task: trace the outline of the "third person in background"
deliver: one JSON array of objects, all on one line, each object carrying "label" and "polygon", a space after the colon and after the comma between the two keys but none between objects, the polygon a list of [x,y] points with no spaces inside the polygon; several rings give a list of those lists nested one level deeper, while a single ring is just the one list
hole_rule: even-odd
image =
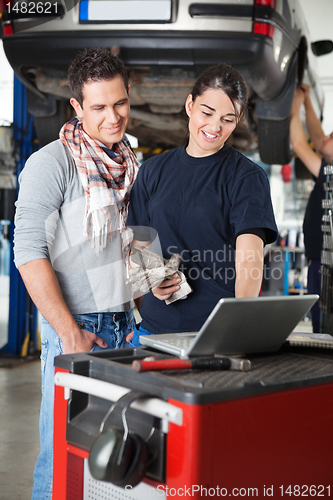
[{"label": "third person in background", "polygon": [[[303,84],[295,90],[292,108],[290,127],[290,137],[294,151],[312,175],[315,182],[315,184],[309,198],[305,214],[303,225],[305,252],[308,262],[308,293],[320,295],[321,289],[321,276],[320,272],[321,258],[321,254],[323,243],[323,236],[321,228],[323,212],[322,201],[325,197],[323,185],[325,180],[324,169],[325,165],[330,164],[333,160],[333,132],[328,136],[325,135],[320,122],[314,110],[310,96],[310,86]],[[312,307],[311,312],[313,328],[314,333],[320,333],[320,310],[319,301]],[[304,105],[306,121],[306,126],[315,150],[313,150],[309,143],[300,118],[300,108]]]}]

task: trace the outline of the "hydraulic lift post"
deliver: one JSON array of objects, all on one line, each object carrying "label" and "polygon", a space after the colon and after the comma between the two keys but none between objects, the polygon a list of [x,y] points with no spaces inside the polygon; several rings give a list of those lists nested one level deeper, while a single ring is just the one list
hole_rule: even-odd
[{"label": "hydraulic lift post", "polygon": [[[14,264],[13,257],[13,245],[14,225],[11,221],[10,228],[10,280],[9,303],[8,332],[8,343],[0,350],[0,354],[13,355],[19,356],[24,355],[23,348],[28,341],[28,347],[27,352],[30,354],[38,350],[37,327],[37,311],[26,290],[25,286],[19,273]],[[33,150],[34,131],[33,118],[28,112],[27,105],[26,88],[14,74],[14,99],[13,128],[14,140],[17,147],[18,158],[17,161],[17,180],[28,157],[32,154]]]}]

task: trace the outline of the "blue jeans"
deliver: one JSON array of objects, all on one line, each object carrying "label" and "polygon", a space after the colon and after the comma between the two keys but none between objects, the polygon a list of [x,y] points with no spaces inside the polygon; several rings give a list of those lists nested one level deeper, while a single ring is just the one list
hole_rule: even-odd
[{"label": "blue jeans", "polygon": [[[53,458],[53,419],[54,397],[54,358],[63,353],[61,339],[46,320],[42,317],[41,342],[41,362],[42,384],[42,399],[40,413],[39,431],[40,433],[40,451],[34,472],[34,485],[32,493],[32,500],[52,500]],[[121,348],[126,346],[126,336],[133,330],[135,322],[134,318],[133,311],[128,312],[106,313],[98,313],[78,315],[74,315],[75,320],[79,325],[83,323],[86,330],[93,332],[100,337],[108,344],[107,349]],[[92,350],[103,350],[96,343]]]}]

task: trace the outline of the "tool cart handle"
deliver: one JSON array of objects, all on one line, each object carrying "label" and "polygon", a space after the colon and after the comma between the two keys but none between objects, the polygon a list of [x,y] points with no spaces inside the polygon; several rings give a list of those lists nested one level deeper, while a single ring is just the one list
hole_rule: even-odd
[{"label": "tool cart handle", "polygon": [[[85,393],[108,400],[115,402],[131,390],[130,389],[107,382],[92,378],[69,373],[57,372],[55,375],[55,385],[61,386],[70,389]],[[175,406],[155,397],[149,399],[134,401],[131,406],[135,409],[162,419],[162,420],[173,423],[182,427],[183,415],[182,409]]]}]

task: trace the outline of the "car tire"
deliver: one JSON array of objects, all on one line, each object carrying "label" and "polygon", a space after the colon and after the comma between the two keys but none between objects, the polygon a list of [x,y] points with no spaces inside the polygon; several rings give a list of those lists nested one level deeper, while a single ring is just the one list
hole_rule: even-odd
[{"label": "car tire", "polygon": [[62,127],[71,117],[69,115],[70,111],[69,106],[67,102],[58,100],[56,103],[56,113],[50,116],[35,117],[35,122],[36,132],[40,147],[42,147],[51,142],[59,138],[59,132]]},{"label": "car tire", "polygon": [[298,51],[298,58],[297,79],[297,86],[302,85],[305,70],[308,65],[307,46],[307,40],[305,36],[303,36],[299,44]]},{"label": "car tire", "polygon": [[289,134],[290,116],[283,120],[272,120],[258,119],[258,144],[260,157],[263,162],[270,165],[273,164],[278,164],[283,165],[289,163],[292,158],[293,152],[290,141]]}]

